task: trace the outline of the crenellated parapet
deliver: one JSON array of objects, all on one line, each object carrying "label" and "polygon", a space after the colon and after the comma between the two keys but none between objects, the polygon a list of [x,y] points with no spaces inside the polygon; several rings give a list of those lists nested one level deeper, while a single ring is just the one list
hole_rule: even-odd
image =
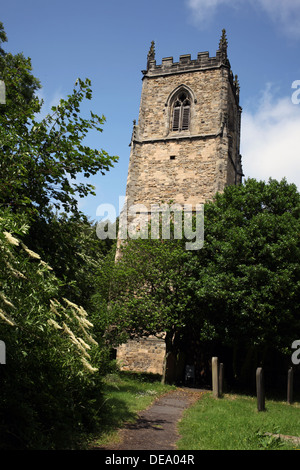
[{"label": "crenellated parapet", "polygon": [[215,57],[210,57],[208,52],[202,52],[198,53],[197,58],[192,60],[190,54],[181,55],[179,58],[179,62],[174,62],[172,57],[162,58],[162,64],[158,65],[157,64],[155,59],[148,60],[148,66],[147,70],[142,71],[144,75],[147,75],[148,77],[168,74],[179,73],[194,71],[200,69],[205,69],[219,67],[222,65],[230,66],[228,59],[224,62],[223,53],[218,50]]},{"label": "crenellated parapet", "polygon": [[155,57],[155,44],[153,40],[147,57],[147,69],[142,71],[144,78],[155,78],[157,77],[192,72],[209,70],[222,67],[226,67],[228,69],[229,79],[235,95],[239,98],[239,86],[236,77],[234,78],[230,63],[227,54],[227,50],[228,44],[226,36],[226,31],[223,29],[221,38],[219,44],[219,48],[216,52],[216,56],[210,57],[210,56],[208,51],[198,53],[196,59],[191,59],[191,54],[180,55],[178,62],[174,62],[173,57],[162,58],[162,64],[157,64]]}]

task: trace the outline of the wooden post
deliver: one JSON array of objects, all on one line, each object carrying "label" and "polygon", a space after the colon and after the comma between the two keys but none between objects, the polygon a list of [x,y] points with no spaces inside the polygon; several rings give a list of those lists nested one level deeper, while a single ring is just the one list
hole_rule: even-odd
[{"label": "wooden post", "polygon": [[0,340],[0,364],[6,364],[6,346],[4,342],[5,341]]},{"label": "wooden post", "polygon": [[219,398],[219,370],[218,357],[213,357],[212,360],[212,381],[213,395],[215,398]]},{"label": "wooden post", "polygon": [[288,374],[287,391],[287,403],[292,404],[293,402],[293,369],[292,367],[288,370]]},{"label": "wooden post", "polygon": [[219,395],[222,396],[224,391],[224,367],[223,363],[220,363],[219,366]]},{"label": "wooden post", "polygon": [[261,368],[257,368],[256,373],[256,380],[257,400],[257,407],[259,412],[265,410],[265,395],[264,384],[263,369]]}]

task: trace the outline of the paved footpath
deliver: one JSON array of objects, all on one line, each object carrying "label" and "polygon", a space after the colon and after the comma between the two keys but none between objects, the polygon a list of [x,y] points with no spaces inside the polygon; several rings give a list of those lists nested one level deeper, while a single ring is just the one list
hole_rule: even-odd
[{"label": "paved footpath", "polygon": [[159,398],[147,409],[139,413],[136,423],[126,424],[120,431],[120,442],[109,447],[99,448],[99,450],[176,450],[176,442],[180,437],[177,428],[177,424],[181,417],[184,410],[200,398],[205,392],[204,390],[187,388],[179,388]]}]

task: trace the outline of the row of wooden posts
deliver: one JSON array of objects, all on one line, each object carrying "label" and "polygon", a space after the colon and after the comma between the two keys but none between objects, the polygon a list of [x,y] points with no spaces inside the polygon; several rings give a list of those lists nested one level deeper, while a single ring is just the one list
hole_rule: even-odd
[{"label": "row of wooden posts", "polygon": [[[221,397],[223,393],[224,379],[224,367],[223,363],[219,363],[218,357],[212,357],[212,384],[213,396],[217,398]],[[265,394],[264,377],[263,368],[260,367],[256,369],[256,385],[257,403],[257,407],[258,411],[265,411]],[[291,367],[288,371],[287,388],[287,403],[292,404],[293,402],[293,370]]]}]

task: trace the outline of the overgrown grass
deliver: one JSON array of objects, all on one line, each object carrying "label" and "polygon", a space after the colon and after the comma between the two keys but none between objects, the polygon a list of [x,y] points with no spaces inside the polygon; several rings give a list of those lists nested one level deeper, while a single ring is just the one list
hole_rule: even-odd
[{"label": "overgrown grass", "polygon": [[272,434],[279,434],[291,436],[300,436],[300,404],[296,403],[292,405],[277,401],[266,401],[266,411],[258,412],[256,398],[252,397],[236,395],[226,395],[222,398],[216,400],[209,391],[196,403],[184,413],[183,418],[179,424],[179,431],[181,438],[177,444],[179,450],[248,450],[273,449],[285,450],[300,449],[300,444],[293,444],[282,439],[277,438]]},{"label": "overgrown grass", "polygon": [[151,405],[156,398],[175,388],[169,385],[162,384],[159,375],[119,372],[118,373],[108,374],[104,380],[103,396],[104,396],[102,407],[99,411],[101,415],[101,428],[96,439],[93,439],[92,446],[95,447],[107,446],[118,441],[118,429],[122,427],[125,423],[134,422],[137,418],[137,413]]}]

